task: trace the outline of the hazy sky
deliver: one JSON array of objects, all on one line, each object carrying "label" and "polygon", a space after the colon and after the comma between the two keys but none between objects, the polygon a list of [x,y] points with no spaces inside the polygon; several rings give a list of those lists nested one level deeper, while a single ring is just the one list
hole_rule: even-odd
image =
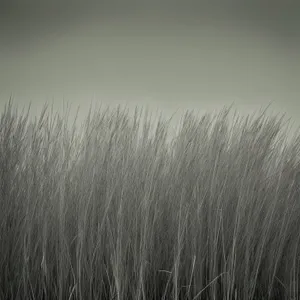
[{"label": "hazy sky", "polygon": [[214,0],[150,0],[97,1],[61,0],[0,0],[0,96],[1,108],[12,93],[16,103],[26,104],[31,100],[37,109],[46,101],[53,100],[56,107],[60,109],[63,98],[76,105],[82,105],[82,116],[91,100],[107,104],[124,103],[131,105],[139,104],[161,109],[167,114],[177,109],[197,109],[205,111],[235,102],[237,108],[244,112],[256,109],[270,101],[274,102],[272,108],[277,111],[286,111],[297,123],[300,112],[300,11],[299,0],[238,0],[234,1]]}]

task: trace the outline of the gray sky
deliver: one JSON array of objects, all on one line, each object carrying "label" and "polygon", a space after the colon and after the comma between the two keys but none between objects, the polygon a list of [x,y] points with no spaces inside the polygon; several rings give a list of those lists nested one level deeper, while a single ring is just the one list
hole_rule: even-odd
[{"label": "gray sky", "polygon": [[0,0],[0,100],[1,108],[12,93],[16,103],[24,105],[32,101],[37,112],[44,102],[53,100],[56,108],[60,109],[63,98],[73,104],[82,106],[81,117],[85,114],[91,100],[108,104],[125,103],[129,105],[139,104],[161,109],[169,116],[176,109],[182,110],[186,108],[207,111],[235,102],[235,107],[242,112],[247,112],[273,101],[271,108],[275,111],[285,112],[300,124],[298,120],[300,105],[300,12],[299,1],[257,0],[232,1],[220,0],[177,0],[125,0],[121,1],[37,0]]}]

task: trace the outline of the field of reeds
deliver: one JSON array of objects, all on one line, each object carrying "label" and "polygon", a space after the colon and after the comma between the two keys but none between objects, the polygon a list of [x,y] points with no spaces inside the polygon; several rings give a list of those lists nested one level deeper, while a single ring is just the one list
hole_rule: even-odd
[{"label": "field of reeds", "polygon": [[29,120],[29,112],[16,110],[10,100],[1,115],[0,132],[0,299],[68,299],[115,299],[150,300],[155,299],[220,300],[300,299],[299,287],[300,191],[300,136],[295,135],[287,144],[288,132],[283,130],[284,117],[268,116],[264,113],[240,117],[236,114],[233,122],[228,116],[230,108],[225,108],[215,115],[209,114],[199,117],[190,112],[183,115],[181,127],[176,136],[168,141],[168,123],[161,118],[155,126],[146,118],[141,118],[142,110],[136,109],[133,117],[129,117],[127,111],[121,108],[91,111],[81,128],[67,126],[67,115],[52,114],[46,106],[40,116],[33,120]]}]

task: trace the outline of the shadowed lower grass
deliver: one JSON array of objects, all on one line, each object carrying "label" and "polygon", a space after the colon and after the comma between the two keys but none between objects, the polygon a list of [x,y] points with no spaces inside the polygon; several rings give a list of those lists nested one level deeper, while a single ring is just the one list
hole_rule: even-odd
[{"label": "shadowed lower grass", "polygon": [[40,117],[30,122],[27,112],[14,111],[10,100],[0,119],[0,299],[181,299],[191,300],[202,299],[297,299],[299,277],[299,230],[300,226],[299,175],[299,136],[295,136],[291,143],[286,142],[287,133],[283,131],[283,118],[267,117],[264,112],[260,115],[238,118],[230,125],[228,114],[231,108],[225,108],[215,115],[208,114],[200,118],[188,112],[183,116],[181,131],[168,143],[168,124],[161,118],[155,129],[149,119],[142,121],[140,110],[136,109],[134,117],[130,118],[126,110],[120,109],[96,111],[88,116],[81,130],[67,126],[67,116],[54,115],[45,107]]}]

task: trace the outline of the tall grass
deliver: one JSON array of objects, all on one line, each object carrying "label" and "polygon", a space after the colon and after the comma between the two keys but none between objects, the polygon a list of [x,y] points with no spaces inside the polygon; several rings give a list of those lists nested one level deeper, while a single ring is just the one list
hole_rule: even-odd
[{"label": "tall grass", "polygon": [[161,118],[155,129],[148,118],[141,120],[142,110],[137,109],[131,119],[125,109],[91,111],[80,131],[75,125],[70,129],[67,125],[68,115],[54,115],[46,106],[38,119],[30,120],[27,112],[13,109],[13,104],[10,100],[1,116],[0,127],[0,299],[177,299],[195,300],[200,299],[299,299],[299,230],[300,226],[299,175],[299,136],[295,135],[290,144],[286,142],[287,132],[283,131],[283,117],[267,117],[265,112],[243,118],[236,116],[233,123],[228,116],[231,108],[225,108],[215,115],[208,114],[200,118],[188,111],[183,117],[181,129],[171,142],[167,142],[169,125]]}]

